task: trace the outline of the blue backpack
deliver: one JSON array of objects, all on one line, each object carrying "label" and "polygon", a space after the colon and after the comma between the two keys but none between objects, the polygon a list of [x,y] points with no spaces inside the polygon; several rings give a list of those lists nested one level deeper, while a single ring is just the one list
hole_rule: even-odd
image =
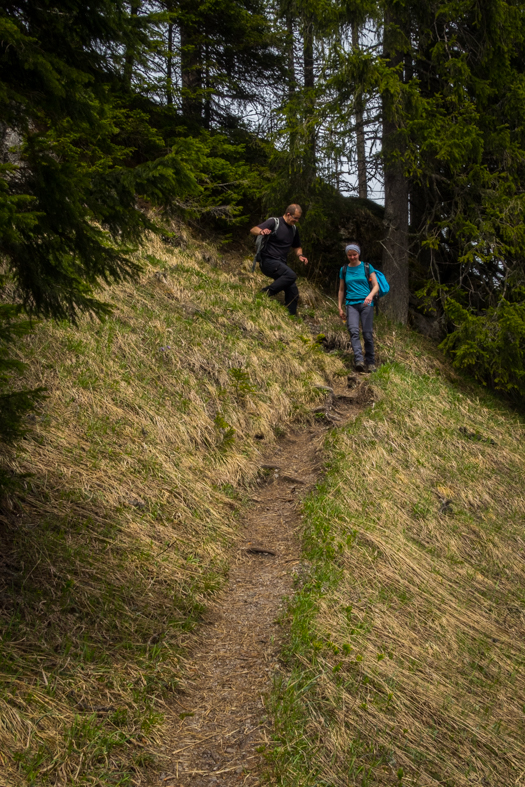
[{"label": "blue backpack", "polygon": [[[390,287],[383,273],[376,269],[374,272],[376,276],[379,287],[379,291],[374,298],[374,304],[378,310],[378,300],[386,295],[389,291]],[[370,275],[370,263],[364,262],[365,275],[368,282],[370,290],[372,289],[372,285]],[[346,271],[348,266],[346,263],[343,267],[342,275],[342,279],[344,283],[345,291],[344,296],[346,300]]]}]

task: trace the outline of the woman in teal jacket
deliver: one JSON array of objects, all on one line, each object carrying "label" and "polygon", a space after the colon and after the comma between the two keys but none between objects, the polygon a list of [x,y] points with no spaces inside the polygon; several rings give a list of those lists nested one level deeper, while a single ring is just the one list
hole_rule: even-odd
[{"label": "woman in teal jacket", "polygon": [[[347,323],[354,355],[355,369],[360,372],[367,371],[372,372],[376,370],[373,337],[373,297],[379,292],[379,287],[373,266],[369,265],[370,282],[366,279],[365,266],[360,259],[361,250],[358,244],[352,243],[347,245],[345,251],[347,259],[345,278],[343,279],[344,266],[340,271],[340,283],[338,295],[338,305],[340,318]],[[360,323],[362,328],[365,348],[365,355],[364,360],[360,337]],[[345,309],[343,309],[343,302],[346,293]]]}]

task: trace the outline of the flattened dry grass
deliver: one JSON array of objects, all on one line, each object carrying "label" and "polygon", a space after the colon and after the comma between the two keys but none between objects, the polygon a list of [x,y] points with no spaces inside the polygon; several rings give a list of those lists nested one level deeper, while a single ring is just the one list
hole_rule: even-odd
[{"label": "flattened dry grass", "polygon": [[116,305],[113,316],[102,324],[85,320],[78,328],[43,324],[25,344],[21,357],[30,363],[31,375],[24,383],[47,386],[49,395],[26,441],[1,458],[18,474],[30,473],[20,493],[0,502],[0,760],[2,785],[141,784],[141,773],[162,746],[162,707],[167,695],[183,687],[184,648],[207,599],[227,575],[230,544],[236,530],[236,512],[258,472],[260,447],[275,440],[274,431],[291,420],[305,418],[323,395],[313,385],[326,383],[341,361],[323,355],[300,322],[290,320],[280,305],[256,295],[263,278],[233,272],[206,263],[201,247],[187,236],[185,250],[175,250],[154,239],[146,250],[147,267],[139,283],[108,290],[104,295]]},{"label": "flattened dry grass", "polygon": [[356,423],[330,437],[332,464],[327,477],[305,505],[305,552],[311,563],[310,574],[290,609],[292,640],[287,654],[289,669],[278,680],[272,700],[277,732],[274,760],[279,785],[407,785],[463,787],[474,785],[508,787],[522,784],[525,776],[525,457],[523,420],[480,390],[452,379],[445,363],[426,354],[422,340],[400,331],[381,336],[380,353],[389,361],[373,378],[377,401]]}]

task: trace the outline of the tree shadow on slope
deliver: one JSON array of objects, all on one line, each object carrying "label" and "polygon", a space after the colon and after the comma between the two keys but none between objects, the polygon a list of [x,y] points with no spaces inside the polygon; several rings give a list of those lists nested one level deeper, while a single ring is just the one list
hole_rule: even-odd
[{"label": "tree shadow on slope", "polygon": [[150,747],[156,744],[162,697],[180,688],[179,656],[186,636],[200,618],[205,595],[221,583],[221,566],[213,560],[192,563],[190,552],[155,541],[155,517],[146,507],[135,510],[131,519],[126,508],[109,509],[64,484],[64,479],[51,475],[26,479],[26,491],[17,498],[11,497],[0,512],[0,599],[1,648],[0,739],[14,783],[127,784],[134,771],[151,761]]}]

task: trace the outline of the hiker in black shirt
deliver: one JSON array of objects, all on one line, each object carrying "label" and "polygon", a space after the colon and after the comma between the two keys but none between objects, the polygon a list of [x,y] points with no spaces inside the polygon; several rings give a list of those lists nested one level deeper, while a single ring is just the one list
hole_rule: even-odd
[{"label": "hiker in black shirt", "polygon": [[250,230],[251,234],[258,235],[262,234],[268,236],[262,252],[260,266],[263,273],[274,280],[273,284],[263,289],[271,297],[284,289],[285,303],[291,315],[296,315],[299,292],[296,283],[297,274],[286,264],[290,248],[294,249],[297,256],[304,264],[308,263],[307,258],[303,255],[299,236],[296,226],[302,214],[302,208],[297,204],[291,204],[287,208],[283,217],[279,220],[277,230],[275,231],[276,220],[272,217],[261,224],[254,227]]}]

